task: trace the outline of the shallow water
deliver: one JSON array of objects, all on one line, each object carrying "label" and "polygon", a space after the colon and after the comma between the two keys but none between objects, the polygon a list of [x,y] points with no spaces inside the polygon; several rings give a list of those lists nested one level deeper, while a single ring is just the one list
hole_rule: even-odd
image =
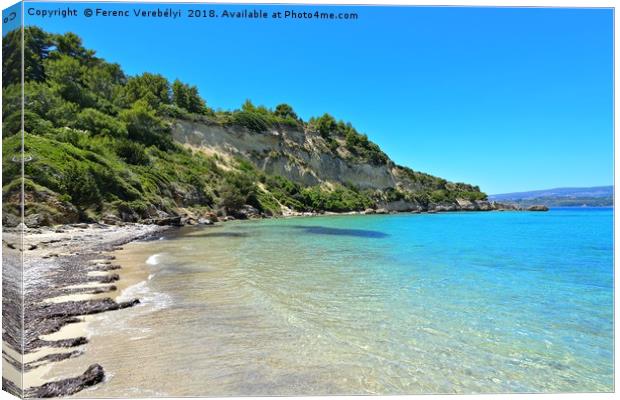
[{"label": "shallow water", "polygon": [[89,325],[90,341],[83,356],[57,364],[52,376],[72,376],[98,361],[109,374],[107,381],[78,395],[87,397],[131,396],[451,393],[613,391],[613,211],[573,209],[536,213],[452,213],[428,215],[346,216],[302,218],[227,223],[220,227],[185,228],[158,241],[131,244],[118,256],[125,269],[149,278],[123,291],[122,298],[140,297],[144,303],[131,309],[97,315]]}]

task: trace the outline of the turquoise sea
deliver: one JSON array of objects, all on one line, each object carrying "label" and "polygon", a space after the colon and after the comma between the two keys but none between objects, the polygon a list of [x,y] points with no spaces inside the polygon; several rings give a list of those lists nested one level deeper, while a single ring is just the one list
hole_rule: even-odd
[{"label": "turquoise sea", "polygon": [[103,314],[93,324],[90,348],[72,363],[100,362],[113,377],[82,395],[91,397],[117,395],[238,395],[550,392],[613,391],[613,209],[555,209],[548,212],[480,212],[408,215],[334,216],[231,222],[219,227],[186,228],[161,239],[127,248],[149,272],[149,280],[128,289],[123,297],[141,296],[144,303],[135,309]]}]

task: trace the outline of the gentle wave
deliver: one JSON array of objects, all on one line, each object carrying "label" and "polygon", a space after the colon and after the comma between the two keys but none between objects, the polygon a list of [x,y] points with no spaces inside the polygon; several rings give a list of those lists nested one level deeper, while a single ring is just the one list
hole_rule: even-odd
[{"label": "gentle wave", "polygon": [[167,308],[172,304],[171,296],[164,293],[151,290],[148,285],[148,281],[142,281],[125,289],[118,298],[118,301],[129,301],[136,298],[140,299],[140,306],[147,308],[149,312]]},{"label": "gentle wave", "polygon": [[161,253],[157,253],[159,254],[154,254],[148,257],[147,261],[146,259],[146,264],[149,265],[153,266],[158,264],[160,263],[160,259],[163,254]]}]

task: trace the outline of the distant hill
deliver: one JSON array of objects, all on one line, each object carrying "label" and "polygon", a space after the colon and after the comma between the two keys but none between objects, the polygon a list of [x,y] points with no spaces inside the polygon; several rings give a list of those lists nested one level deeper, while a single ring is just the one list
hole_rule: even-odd
[{"label": "distant hill", "polygon": [[576,188],[559,188],[522,192],[490,195],[488,200],[497,201],[515,204],[522,206],[527,206],[537,204],[541,204],[550,207],[579,207],[583,206],[596,207],[606,207],[613,206],[613,186],[596,186],[598,187]]}]

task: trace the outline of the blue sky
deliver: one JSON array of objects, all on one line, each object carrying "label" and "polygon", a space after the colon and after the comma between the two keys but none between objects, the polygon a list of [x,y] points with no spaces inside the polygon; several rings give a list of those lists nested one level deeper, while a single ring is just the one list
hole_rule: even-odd
[{"label": "blue sky", "polygon": [[[566,186],[589,186],[613,184],[613,11],[606,9],[379,7],[331,7],[332,12],[355,12],[360,15],[357,21],[184,19],[124,18],[83,18],[83,7],[112,9],[165,8],[165,5],[91,4],[71,4],[81,16],[66,19],[25,16],[25,24],[37,25],[51,32],[73,31],[83,38],[85,46],[96,50],[99,57],[118,63],[131,75],[147,71],[160,73],[172,80],[177,78],[195,85],[212,108],[236,109],[247,99],[271,107],[286,101],[305,119],[327,112],[349,122],[376,142],[398,163],[451,180],[477,184],[489,194]],[[191,6],[174,4],[175,11],[191,8],[235,9],[231,6]],[[292,7],[257,5],[241,7],[283,11]],[[26,8],[58,8],[64,5],[26,3]],[[323,10],[327,7],[293,7],[299,10]]]}]

